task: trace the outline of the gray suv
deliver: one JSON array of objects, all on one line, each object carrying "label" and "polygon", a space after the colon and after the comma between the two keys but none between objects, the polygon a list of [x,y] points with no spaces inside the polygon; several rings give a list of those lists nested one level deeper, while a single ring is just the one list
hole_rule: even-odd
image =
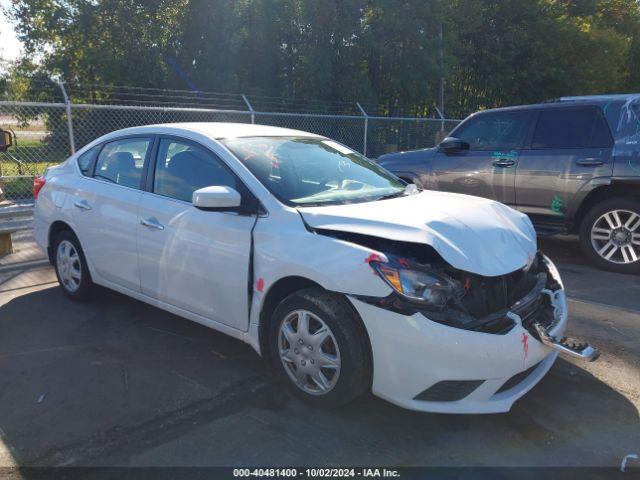
[{"label": "gray suv", "polygon": [[529,215],[540,235],[559,233],[578,233],[583,250],[594,262],[604,268],[625,273],[640,272],[640,94],[580,97],[565,97],[549,103],[496,109],[478,112],[465,119],[435,148],[382,155],[378,163],[406,181],[428,189],[462,193],[494,199],[509,205]]}]

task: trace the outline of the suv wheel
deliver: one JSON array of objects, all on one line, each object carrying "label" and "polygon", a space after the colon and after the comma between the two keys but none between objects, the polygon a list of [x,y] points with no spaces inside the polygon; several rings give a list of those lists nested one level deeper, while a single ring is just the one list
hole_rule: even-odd
[{"label": "suv wheel", "polygon": [[272,359],[280,377],[285,380],[295,394],[307,401],[326,406],[336,406],[345,404],[365,392],[369,387],[371,369],[368,351],[368,340],[360,325],[355,313],[341,296],[327,292],[319,288],[311,288],[294,293],[283,300],[276,309],[271,323],[270,340]]},{"label": "suv wheel", "polygon": [[73,300],[81,301],[89,298],[93,285],[86,263],[85,257],[79,242],[75,235],[69,231],[63,231],[56,237],[54,245],[54,266],[57,278],[64,293]]},{"label": "suv wheel", "polygon": [[613,198],[596,205],[587,214],[583,220],[580,231],[580,240],[581,246],[586,255],[602,268],[621,273],[633,273],[640,272],[640,201],[633,199]]}]

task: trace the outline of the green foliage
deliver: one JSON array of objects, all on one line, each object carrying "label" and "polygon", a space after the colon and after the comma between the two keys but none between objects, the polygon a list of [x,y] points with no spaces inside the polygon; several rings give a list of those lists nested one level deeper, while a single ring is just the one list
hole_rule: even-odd
[{"label": "green foliage", "polygon": [[[11,71],[15,84],[27,89],[29,79],[58,75],[71,82],[165,88],[181,88],[351,102],[355,99],[377,105],[379,113],[433,115],[442,75],[445,79],[446,112],[451,116],[463,116],[474,110],[503,105],[537,102],[563,95],[637,91],[640,80],[640,17],[637,0],[192,0],[13,0],[10,14],[29,57]],[[95,88],[86,100],[105,95]]]}]

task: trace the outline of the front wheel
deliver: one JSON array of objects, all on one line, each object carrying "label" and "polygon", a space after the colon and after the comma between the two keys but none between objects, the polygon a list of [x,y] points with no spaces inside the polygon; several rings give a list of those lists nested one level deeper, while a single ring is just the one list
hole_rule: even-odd
[{"label": "front wheel", "polygon": [[312,288],[293,293],[282,301],[275,310],[271,324],[270,343],[273,362],[276,369],[295,394],[308,402],[328,406],[343,405],[365,392],[369,387],[371,370],[367,337],[355,313],[343,297],[318,288]]},{"label": "front wheel", "polygon": [[580,241],[583,251],[595,263],[602,268],[621,273],[640,273],[640,201],[635,199],[617,198],[612,198],[596,205],[588,212],[582,222],[580,232]]}]

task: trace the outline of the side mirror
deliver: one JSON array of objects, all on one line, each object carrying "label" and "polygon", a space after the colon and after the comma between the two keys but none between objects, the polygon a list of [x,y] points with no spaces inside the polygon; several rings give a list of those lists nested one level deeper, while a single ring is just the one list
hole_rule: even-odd
[{"label": "side mirror", "polygon": [[8,150],[12,145],[13,147],[13,138],[11,132],[6,130],[0,129],[0,152],[4,152]]},{"label": "side mirror", "polygon": [[446,137],[439,145],[439,149],[447,153],[452,153],[471,149],[470,148],[470,144],[464,141],[454,137]]},{"label": "side mirror", "polygon": [[240,207],[241,203],[241,196],[235,189],[225,186],[209,186],[194,191],[192,195],[192,203],[197,208],[205,210],[226,210]]}]

